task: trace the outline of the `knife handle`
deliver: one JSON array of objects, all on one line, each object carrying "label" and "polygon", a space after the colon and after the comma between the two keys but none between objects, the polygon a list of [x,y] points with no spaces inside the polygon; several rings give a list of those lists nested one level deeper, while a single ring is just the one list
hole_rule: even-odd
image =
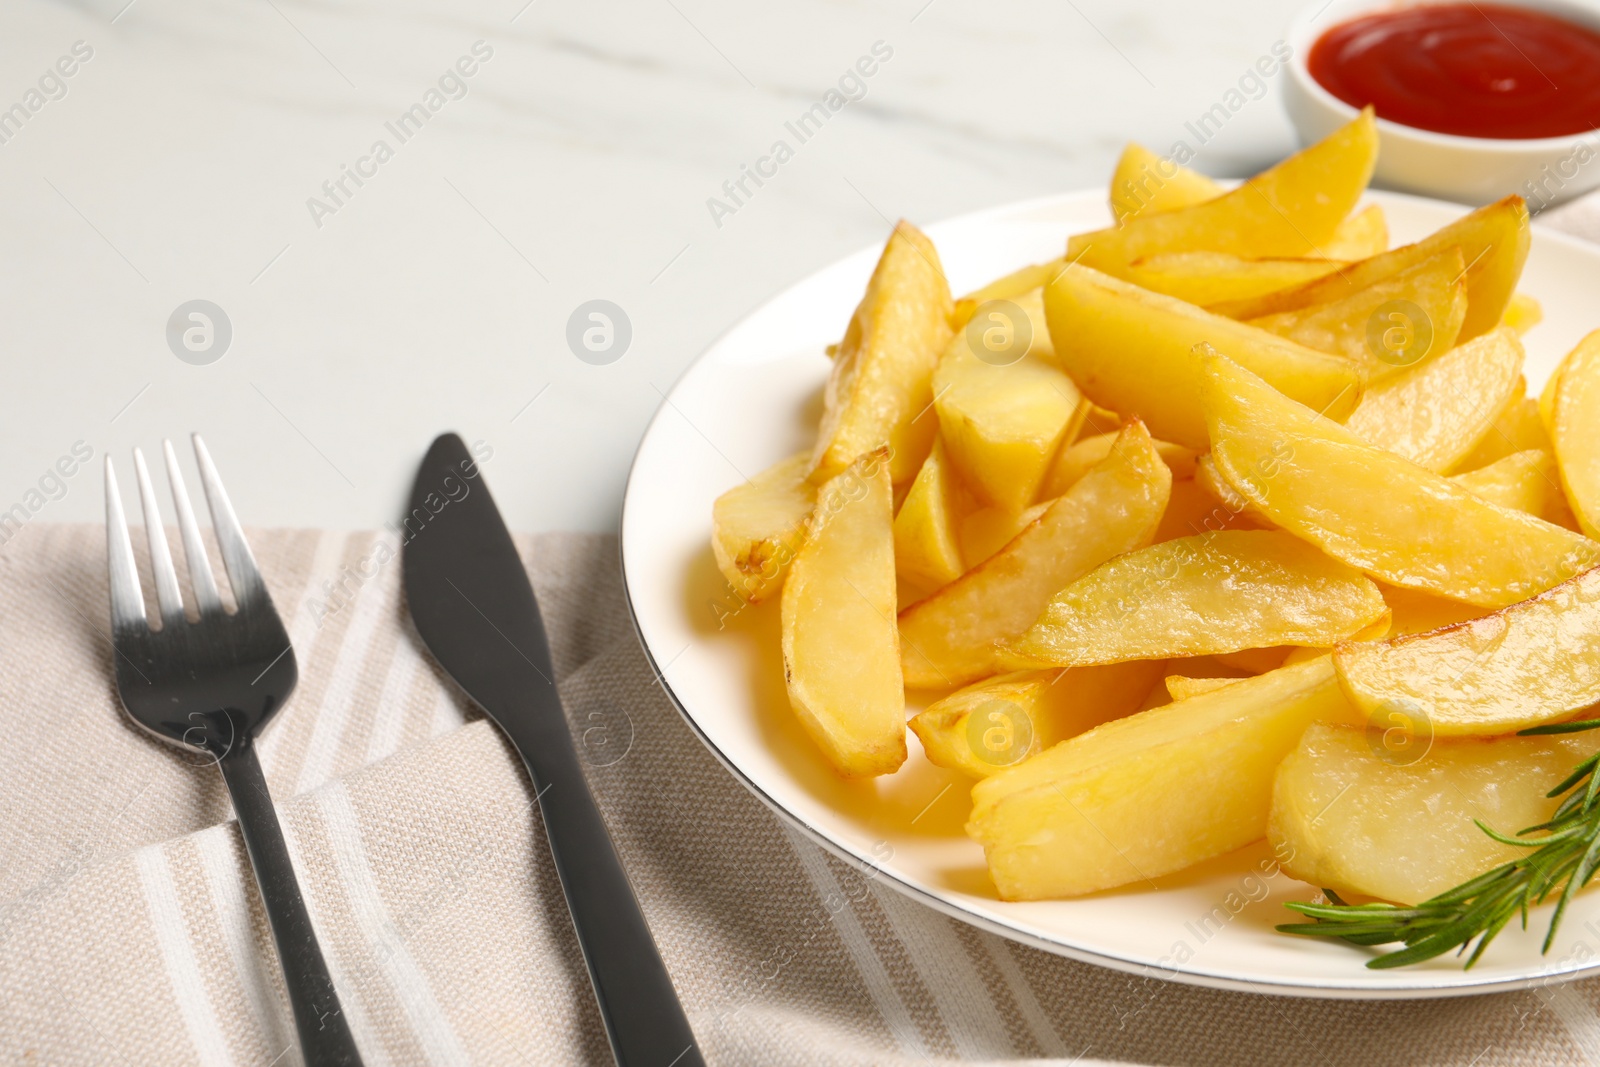
[{"label": "knife handle", "polygon": [[[704,1067],[704,1061],[669,976],[583,774],[571,736],[563,724],[553,729],[526,728],[507,731],[530,772],[551,851],[618,1067]],[[532,717],[506,717],[508,722],[530,722]]]}]

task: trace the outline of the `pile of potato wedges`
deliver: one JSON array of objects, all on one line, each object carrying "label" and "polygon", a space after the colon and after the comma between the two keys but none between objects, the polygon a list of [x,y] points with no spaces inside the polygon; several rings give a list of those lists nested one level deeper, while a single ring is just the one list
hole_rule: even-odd
[{"label": "pile of potato wedges", "polygon": [[1072,237],[1061,259],[1024,268],[953,300],[934,243],[907,222],[897,225],[832,357],[816,445],[730,490],[714,504],[713,553],[741,601],[779,600],[785,681],[792,708],[829,763],[845,777],[892,774],[908,759],[908,727],[928,760],[974,779],[969,827],[1003,899],[1059,898],[1144,883],[1267,837],[1293,875],[1359,898],[1415,903],[1515,855],[1473,821],[1510,833],[1550,815],[1546,791],[1594,746],[1582,736],[1516,737],[1518,729],[1573,718],[1600,698],[1600,330],[1579,343],[1536,398],[1527,394],[1520,337],[1540,320],[1538,303],[1516,291],[1529,246],[1529,213],[1517,196],[1477,209],[1415,244],[1391,248],[1381,207],[1360,205],[1378,152],[1371,113],[1231,190],[1131,145],[1111,182],[1114,227]]}]

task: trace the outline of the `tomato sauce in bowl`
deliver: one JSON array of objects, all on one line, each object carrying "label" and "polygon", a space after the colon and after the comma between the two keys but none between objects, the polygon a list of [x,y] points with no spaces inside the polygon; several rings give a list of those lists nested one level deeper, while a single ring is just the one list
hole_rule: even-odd
[{"label": "tomato sauce in bowl", "polygon": [[1424,130],[1467,137],[1520,140],[1559,137],[1600,129],[1600,33],[1571,21],[1529,8],[1471,2],[1426,4],[1362,16],[1330,28],[1315,41],[1305,62],[1310,75],[1329,93],[1353,107],[1374,106],[1378,118]]}]

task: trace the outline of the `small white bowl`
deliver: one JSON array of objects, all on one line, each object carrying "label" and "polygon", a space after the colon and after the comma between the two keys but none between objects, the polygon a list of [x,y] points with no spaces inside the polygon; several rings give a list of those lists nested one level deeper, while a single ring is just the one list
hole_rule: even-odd
[{"label": "small white bowl", "polygon": [[[1600,130],[1559,137],[1523,140],[1479,138],[1438,133],[1379,119],[1380,152],[1373,181],[1381,186],[1476,205],[1486,204],[1514,192],[1523,196],[1534,211],[1561,202],[1600,186]],[[1318,141],[1355,117],[1359,112],[1324,89],[1309,73],[1308,56],[1316,40],[1331,27],[1361,16],[1420,5],[1392,0],[1315,0],[1293,21],[1287,39],[1292,52],[1283,86],[1284,105],[1303,144]],[[1518,5],[1554,15],[1600,31],[1600,9],[1567,0],[1517,0]]]}]

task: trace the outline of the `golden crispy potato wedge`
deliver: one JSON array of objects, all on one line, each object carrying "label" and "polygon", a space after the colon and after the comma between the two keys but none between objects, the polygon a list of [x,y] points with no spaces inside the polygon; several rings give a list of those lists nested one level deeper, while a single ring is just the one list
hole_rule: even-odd
[{"label": "golden crispy potato wedge", "polygon": [[962,688],[928,706],[910,719],[909,725],[923,746],[925,754],[931,763],[980,778],[995,773],[1034,754],[1040,745],[1033,729],[1038,717],[1034,711],[1051,679],[1053,671],[1025,671],[998,675]]},{"label": "golden crispy potato wedge", "polygon": [[1549,451],[1533,449],[1513,453],[1484,467],[1462,474],[1452,476],[1452,481],[1485,499],[1507,508],[1527,513],[1568,529],[1578,529],[1577,521],[1570,509],[1562,488],[1555,458]]},{"label": "golden crispy potato wedge", "polygon": [[1245,845],[1265,834],[1275,770],[1311,722],[1349,719],[1352,715],[1326,657],[1104,724],[979,783],[973,789],[974,806],[967,830],[985,848],[990,872],[1003,900],[1027,900],[1074,896],[1158,877]]},{"label": "golden crispy potato wedge", "polygon": [[1236,490],[1222,477],[1210,455],[1206,453],[1197,458],[1195,483],[1214,504],[1200,526],[1186,532],[1197,533],[1227,529],[1277,529],[1270,518]]},{"label": "golden crispy potato wedge", "polygon": [[1083,666],[1132,660],[1224,654],[1290,644],[1331,646],[1354,636],[1388,613],[1378,588],[1358,571],[1279,531],[1225,531],[1175,539],[1117,557],[1064,588],[1051,599],[1030,630],[1002,647],[1001,662],[1018,668]]},{"label": "golden crispy potato wedge", "polygon": [[1376,159],[1378,135],[1370,109],[1345,127],[1223,195],[1189,207],[1157,212],[1142,212],[1117,227],[1071,237],[1066,258],[1120,277],[1130,264],[1145,257],[1166,252],[1214,251],[1254,257],[1324,257],[1319,248],[1333,236],[1366,187]]},{"label": "golden crispy potato wedge", "polygon": [[1121,156],[1111,179],[1110,201],[1113,214],[1119,224],[1142,213],[1152,213],[1187,207],[1221,196],[1226,190],[1210,178],[1184,167],[1131,141]]},{"label": "golden crispy potato wedge", "polygon": [[[1039,495],[1043,498],[1054,498],[1065,492],[1109,453],[1119,433],[1114,431],[1081,438],[1059,452],[1040,488]],[[1167,441],[1153,440],[1156,449],[1171,471],[1174,481],[1193,478],[1197,456],[1193,450]]]},{"label": "golden crispy potato wedge", "polygon": [[1251,259],[1219,252],[1178,252],[1153,255],[1134,262],[1128,269],[1126,279],[1143,288],[1169,295],[1201,307],[1249,298],[1313,281],[1338,269],[1344,264],[1339,260],[1282,258],[1272,259]]},{"label": "golden crispy potato wedge", "polygon": [[782,652],[789,699],[803,725],[838,772],[851,778],[892,773],[906,760],[904,700],[895,618],[896,598],[891,480],[886,448],[867,454],[821,488],[807,538],[790,567],[781,602]]},{"label": "golden crispy potato wedge", "polygon": [[1349,359],[1312,350],[1262,330],[1214,315],[1176,299],[1147,291],[1079,265],[1061,271],[1045,290],[1044,299],[1049,328],[1062,366],[1093,401],[1145,421],[1153,434],[1201,452],[1209,445],[1204,418],[1194,401],[1199,384],[1201,362],[1193,347],[1207,341],[1255,371],[1281,391],[1336,418],[1344,418],[1358,401],[1361,367]]},{"label": "golden crispy potato wedge", "polygon": [[1520,277],[1530,243],[1529,217],[1524,200],[1514,195],[1474,211],[1422,241],[1374,256],[1303,286],[1213,308],[1218,313],[1245,320],[1340,300],[1453,247],[1458,247],[1467,266],[1468,309],[1456,343],[1468,340],[1497,327]]},{"label": "golden crispy potato wedge", "polygon": [[1593,568],[1536,596],[1487,615],[1442,629],[1378,642],[1354,642],[1339,647],[1334,658],[1346,695],[1368,714],[1397,708],[1422,717],[1438,736],[1505,734],[1565,717],[1600,700],[1600,584],[1600,568]]},{"label": "golden crispy potato wedge", "polygon": [[1340,354],[1361,364],[1368,379],[1382,379],[1432,355],[1443,353],[1454,346],[1468,309],[1464,262],[1459,249],[1452,247],[1340,300],[1249,320],[1250,324],[1319,351]]},{"label": "golden crispy potato wedge", "polygon": [[1048,508],[1004,548],[932,596],[906,609],[900,617],[901,645],[906,685],[926,687],[962,684],[996,673],[996,643],[1019,635],[1030,626],[1054,593],[1110,558],[1150,543],[1168,499],[1172,477],[1141,423],[1130,423],[1106,459]]},{"label": "golden crispy potato wedge", "polygon": [[1322,245],[1321,253],[1329,259],[1352,261],[1371,257],[1388,250],[1389,234],[1384,213],[1380,205],[1372,204],[1346,217],[1335,231],[1334,236]]},{"label": "golden crispy potato wedge", "polygon": [[1403,717],[1367,727],[1313,724],[1277,771],[1267,835],[1289,874],[1317,886],[1403,904],[1417,904],[1527,852],[1495,841],[1476,826],[1476,819],[1507,835],[1548,820],[1559,801],[1545,796],[1594,746],[1578,738],[1541,737],[1431,741],[1425,732],[1412,733]]},{"label": "golden crispy potato wedge", "polygon": [[732,588],[747,601],[756,602],[778,592],[787,568],[804,541],[806,522],[816,504],[817,488],[807,480],[811,456],[803,453],[775,464],[749,481],[724,493],[714,502],[712,548],[719,569]]},{"label": "golden crispy potato wedge", "polygon": [[1200,397],[1213,441],[1211,456],[1224,480],[1281,528],[1316,545],[1335,558],[1390,583],[1493,608],[1515,603],[1561,582],[1600,559],[1600,545],[1530,515],[1502,508],[1400,457],[1362,442],[1355,434],[1284,396],[1258,377],[1223,356],[1207,355]]},{"label": "golden crispy potato wedge", "polygon": [[1242,679],[1231,677],[1189,677],[1181,675],[1168,675],[1164,680],[1165,686],[1173,701],[1181,701],[1226,687]]},{"label": "golden crispy potato wedge", "polygon": [[1035,290],[1012,301],[986,303],[978,312],[980,317],[954,337],[940,358],[933,380],[934,401],[949,456],[975,494],[987,503],[1017,511],[1030,504],[1061,443],[1077,433],[1077,421],[1085,412],[1079,390],[1047,350],[1049,342],[1041,291]]},{"label": "golden crispy potato wedge", "polygon": [[1510,330],[1498,329],[1455,348],[1440,353],[1404,371],[1369,385],[1344,426],[1365,441],[1404,457],[1434,472],[1449,469],[1470,453],[1492,429],[1496,419],[1515,392],[1521,377],[1524,349]]},{"label": "golden crispy potato wedge", "polygon": [[1600,329],[1587,335],[1564,360],[1557,371],[1555,391],[1552,395],[1549,430],[1566,497],[1584,532],[1591,537],[1600,537]]},{"label": "golden crispy potato wedge", "polygon": [[1455,465],[1454,472],[1477,470],[1516,452],[1529,450],[1554,451],[1540,414],[1537,399],[1526,395],[1526,380],[1519,380],[1512,396],[1475,449]]},{"label": "golden crispy potato wedge", "polygon": [[1538,300],[1524,293],[1515,292],[1502,313],[1501,325],[1514,331],[1520,338],[1544,319],[1542,306]]},{"label": "golden crispy potato wedge", "polygon": [[979,777],[995,774],[1088,729],[1136,711],[1159,677],[1162,664],[1142,661],[1068,671],[1054,670],[1016,672],[984,680],[939,700],[912,718],[910,724],[932,763]]},{"label": "golden crispy potato wedge", "polygon": [[933,374],[939,355],[950,341],[951,297],[935,246],[917,229],[903,220],[895,227],[835,355],[824,397],[824,409],[810,477],[818,484],[838,474],[860,456],[887,444],[891,449],[891,473],[896,484],[908,483],[916,474],[931,445],[937,422],[931,410]]},{"label": "golden crispy potato wedge", "polygon": [[958,538],[959,523],[962,510],[962,488],[951,469],[942,440],[937,439],[895,517],[893,526],[895,559],[899,575],[911,583],[930,588],[938,588],[956,579],[964,569]]}]

